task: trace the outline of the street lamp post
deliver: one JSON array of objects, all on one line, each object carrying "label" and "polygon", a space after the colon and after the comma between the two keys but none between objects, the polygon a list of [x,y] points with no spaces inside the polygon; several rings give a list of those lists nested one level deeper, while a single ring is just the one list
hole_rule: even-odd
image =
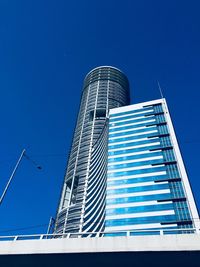
[{"label": "street lamp post", "polygon": [[25,158],[32,162],[37,168],[37,169],[41,170],[43,168],[39,165],[36,165],[38,164],[25,154],[26,151],[27,150],[23,149],[17,162],[10,177],[2,194],[0,198],[0,205],[1,205],[4,198],[6,194],[10,184],[16,172],[21,161],[23,157],[24,155],[25,157]]},{"label": "street lamp post", "polygon": [[16,164],[10,177],[2,194],[0,200],[0,205],[1,205],[4,198],[11,182],[15,174],[22,159],[25,153],[25,149],[23,149],[22,153],[21,153],[19,158]]}]

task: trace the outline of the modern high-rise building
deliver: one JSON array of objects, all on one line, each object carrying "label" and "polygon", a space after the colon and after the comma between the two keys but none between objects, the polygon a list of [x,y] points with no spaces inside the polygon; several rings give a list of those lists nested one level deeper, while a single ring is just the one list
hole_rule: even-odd
[{"label": "modern high-rise building", "polygon": [[93,69],[87,76],[84,81],[80,107],[70,153],[55,225],[55,233],[85,233],[112,232],[112,235],[124,235],[124,231],[135,231],[134,234],[155,234],[159,230],[169,233],[186,229],[191,232],[195,229],[199,229],[198,214],[172,124],[165,99],[157,100],[133,105],[129,105],[130,98],[128,78],[118,69],[107,65]]},{"label": "modern high-rise building", "polygon": [[[163,230],[164,233],[185,233],[184,229],[200,229],[197,210],[181,155],[165,98],[152,101],[142,103],[113,109],[110,110],[109,121],[108,155],[106,207],[105,232],[136,230],[130,234],[136,235],[149,234],[159,234],[158,230]],[[120,235],[126,234],[121,231]]]},{"label": "modern high-rise building", "polygon": [[108,118],[109,110],[117,107],[129,105],[130,100],[128,79],[119,69],[107,66],[103,66],[94,69],[87,75],[84,81],[80,107],[69,157],[59,206],[55,226],[55,233],[89,231],[100,231],[104,230],[105,212],[106,182],[107,162],[107,148]]}]

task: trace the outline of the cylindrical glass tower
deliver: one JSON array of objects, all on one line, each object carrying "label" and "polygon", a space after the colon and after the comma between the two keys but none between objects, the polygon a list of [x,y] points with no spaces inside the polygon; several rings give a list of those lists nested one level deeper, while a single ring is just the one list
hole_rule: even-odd
[{"label": "cylindrical glass tower", "polygon": [[107,156],[107,120],[109,109],[127,105],[129,105],[130,98],[128,78],[118,69],[110,66],[102,66],[94,69],[88,73],[84,81],[80,107],[67,167],[59,206],[55,226],[55,233],[84,232],[98,232],[103,230],[105,213],[105,204]]}]

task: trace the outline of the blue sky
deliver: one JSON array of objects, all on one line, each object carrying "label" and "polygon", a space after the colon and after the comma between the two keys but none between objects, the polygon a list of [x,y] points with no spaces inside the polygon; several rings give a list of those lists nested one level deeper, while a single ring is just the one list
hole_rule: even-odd
[{"label": "blue sky", "polygon": [[[141,102],[156,99],[160,97],[156,81],[159,80],[170,109],[175,128],[197,203],[200,209],[199,151],[200,147],[200,140],[198,132],[200,131],[199,116],[200,78],[199,74],[200,56],[200,20],[199,13],[200,5],[199,1],[171,0],[166,1],[148,0],[103,0],[99,1],[89,0],[60,1],[42,0],[0,0],[0,116],[1,120],[0,143],[1,150],[0,157],[0,190],[2,191],[16,161],[23,148],[27,148],[27,154],[42,165],[43,169],[39,172],[27,159],[23,160],[0,209],[1,218],[0,223],[0,235],[22,233],[45,233],[50,216],[55,216],[71,141],[80,100],[82,84],[85,75],[93,68],[100,65],[113,65],[123,70],[130,80],[132,103]],[[36,227],[31,229],[10,231],[14,229],[25,228],[30,226]]]}]

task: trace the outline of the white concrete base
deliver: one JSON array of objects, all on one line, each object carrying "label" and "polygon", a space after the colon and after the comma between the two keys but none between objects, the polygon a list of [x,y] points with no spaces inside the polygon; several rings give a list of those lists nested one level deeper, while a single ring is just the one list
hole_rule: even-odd
[{"label": "white concrete base", "polygon": [[200,234],[181,234],[179,235],[148,236],[120,237],[111,237],[89,238],[68,238],[51,239],[43,240],[34,240],[0,241],[0,255],[7,255],[44,254],[67,253],[79,253],[116,252],[133,252],[166,251],[200,251]]}]

